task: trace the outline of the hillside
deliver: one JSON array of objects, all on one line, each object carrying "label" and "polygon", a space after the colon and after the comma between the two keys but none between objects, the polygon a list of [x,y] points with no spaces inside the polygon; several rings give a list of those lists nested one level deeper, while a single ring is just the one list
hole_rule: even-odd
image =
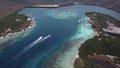
[{"label": "hillside", "polygon": [[46,4],[54,4],[65,5],[69,5],[75,3],[73,2],[77,2],[81,4],[84,4],[97,5],[112,9],[116,10],[120,12],[120,7],[119,3],[120,5],[120,0],[115,0],[117,1],[111,0],[0,0],[0,18],[2,18],[10,14],[15,12],[23,7],[30,6],[31,5]]}]

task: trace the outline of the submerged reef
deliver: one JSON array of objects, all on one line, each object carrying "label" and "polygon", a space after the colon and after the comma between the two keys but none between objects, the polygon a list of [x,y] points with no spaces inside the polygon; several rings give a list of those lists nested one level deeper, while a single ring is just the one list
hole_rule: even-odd
[{"label": "submerged reef", "polygon": [[55,10],[57,11],[52,11],[48,13],[48,15],[56,19],[66,19],[78,17],[77,13],[73,10],[65,10],[67,11],[63,10],[65,11],[61,10]]}]

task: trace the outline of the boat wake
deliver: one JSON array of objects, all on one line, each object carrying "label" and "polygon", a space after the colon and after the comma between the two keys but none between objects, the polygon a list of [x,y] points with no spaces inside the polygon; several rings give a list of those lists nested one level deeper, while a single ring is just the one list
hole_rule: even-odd
[{"label": "boat wake", "polygon": [[29,44],[28,46],[24,47],[24,48],[21,52],[17,53],[19,54],[17,55],[9,61],[8,62],[7,64],[11,63],[13,61],[19,57],[27,51],[29,50],[37,44],[43,41],[44,41],[50,37],[51,37],[51,34],[50,34],[46,36],[45,37],[41,36],[36,40]]}]

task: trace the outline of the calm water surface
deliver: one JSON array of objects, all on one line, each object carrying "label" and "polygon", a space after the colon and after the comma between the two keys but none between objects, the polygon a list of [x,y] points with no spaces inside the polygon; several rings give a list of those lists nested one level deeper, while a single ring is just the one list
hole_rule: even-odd
[{"label": "calm water surface", "polygon": [[[55,68],[55,66],[58,58],[57,56],[60,56],[62,52],[66,52],[67,49],[69,52],[69,48],[72,46],[69,44],[71,40],[70,40],[72,37],[72,41],[74,44],[74,40],[82,38],[80,37],[75,37],[77,30],[78,32],[78,27],[83,27],[77,25],[84,24],[86,20],[85,19],[82,23],[78,22],[78,20],[84,18],[86,12],[93,12],[91,11],[107,14],[116,18],[120,20],[120,13],[111,10],[96,6],[78,5],[73,5],[75,6],[71,6],[56,8],[51,9],[47,8],[25,8],[20,11],[19,14],[25,14],[25,15],[33,17],[35,25],[32,30],[28,35],[23,38],[19,39],[20,40],[12,44],[9,44],[10,47],[8,48],[0,54],[0,68]],[[25,52],[24,49],[25,47],[29,45],[34,41],[35,41],[41,36],[45,37],[46,36],[48,35],[51,34],[51,37],[50,37],[45,40],[41,42],[37,42],[37,45],[34,46],[30,49],[26,51]],[[81,35],[85,38],[90,35],[86,34],[88,35]],[[67,68],[63,66],[62,67],[58,66],[57,66],[56,67],[59,68]],[[85,31],[80,32],[84,34],[87,32]],[[24,52],[24,53],[20,54],[23,50]],[[67,55],[70,56],[75,56],[73,55]],[[84,28],[88,27],[90,26],[87,26]],[[70,52],[73,53],[75,52]],[[92,34],[91,32],[90,34]],[[17,56],[19,57],[16,57]]]}]

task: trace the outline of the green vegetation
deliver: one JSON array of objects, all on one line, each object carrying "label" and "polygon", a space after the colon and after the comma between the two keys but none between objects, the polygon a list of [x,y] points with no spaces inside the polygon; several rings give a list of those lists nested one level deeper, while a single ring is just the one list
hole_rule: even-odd
[{"label": "green vegetation", "polygon": [[[10,15],[0,20],[0,36],[2,36],[2,35],[7,33],[7,31],[5,30],[11,29],[9,30],[10,32],[11,33],[18,32],[22,30],[23,29],[27,28],[28,26],[29,24],[30,26],[30,21],[27,21],[27,19],[28,17],[24,15],[13,14],[11,15]],[[5,31],[6,31],[6,32],[5,33]]]},{"label": "green vegetation", "polygon": [[[111,21],[109,22],[116,24],[114,25],[120,27],[120,21],[119,21],[115,19],[110,16],[103,14],[94,12],[90,12],[85,14],[90,17],[94,22],[93,21],[94,25],[93,24],[94,28],[95,29],[96,29],[102,33],[98,35],[100,36],[95,36],[94,38],[87,40],[84,44],[83,43],[79,49],[79,57],[80,55],[79,59],[80,58],[83,60],[84,66],[85,67],[77,66],[82,64],[80,64],[81,62],[77,59],[76,58],[75,64],[75,68],[95,68],[91,61],[88,59],[88,55],[93,55],[95,53],[99,55],[100,54],[108,55],[112,55],[117,57],[119,58],[115,58],[115,63],[120,63],[120,52],[119,54],[120,50],[120,36],[116,34],[108,33],[104,32],[102,29],[102,28],[106,28],[107,26],[106,21]],[[106,34],[109,36],[104,35]],[[96,15],[93,15],[94,14]]]},{"label": "green vegetation", "polygon": [[76,63],[75,68],[83,68],[84,66],[83,60],[81,58],[77,58],[75,62],[74,61],[75,65]]},{"label": "green vegetation", "polygon": [[93,21],[94,25],[92,25],[96,27],[94,28],[98,28],[96,29],[102,31],[102,28],[106,28],[107,26],[106,20],[107,21],[111,21],[109,22],[116,24],[114,25],[119,27],[120,25],[120,21],[119,21],[116,19],[110,16],[103,14],[95,12],[89,12],[85,14],[90,17],[92,21],[93,19],[94,23]]}]

